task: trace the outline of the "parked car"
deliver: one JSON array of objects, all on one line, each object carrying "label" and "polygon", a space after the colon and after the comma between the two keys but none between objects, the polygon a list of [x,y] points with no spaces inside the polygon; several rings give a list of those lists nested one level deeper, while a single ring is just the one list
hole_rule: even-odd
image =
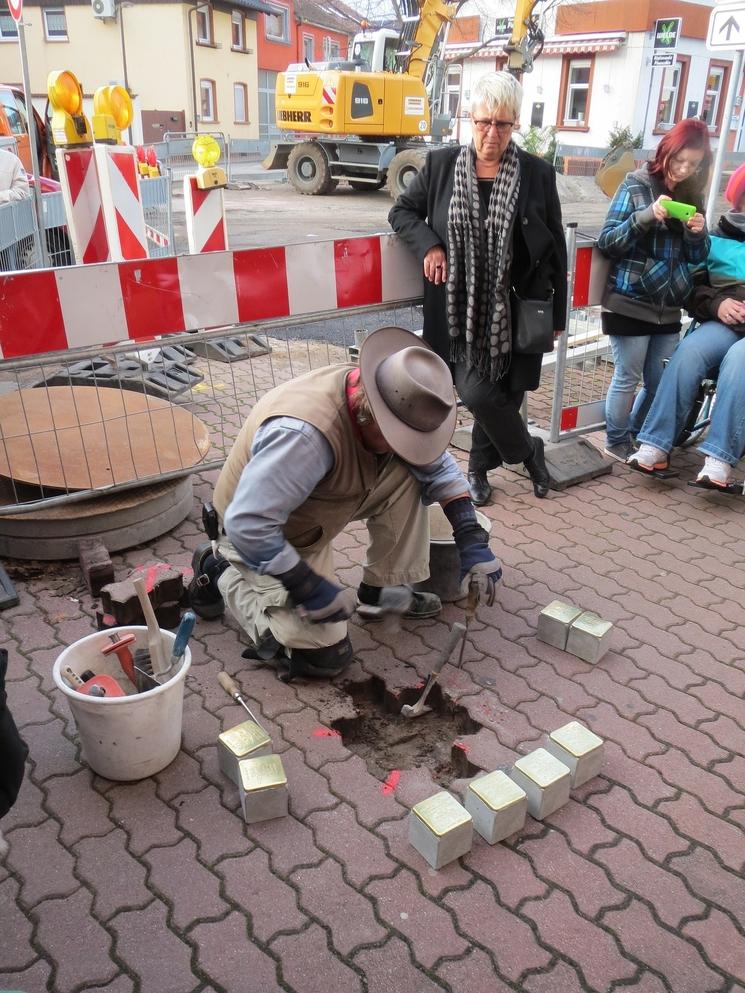
[{"label": "parked car", "polygon": [[[32,172],[30,140],[28,130],[28,114],[23,90],[11,84],[0,84],[0,136],[8,136],[15,140],[17,152],[28,174]],[[33,109],[37,132],[37,147],[41,176],[58,179],[54,147],[51,141],[51,133],[39,113]]]}]

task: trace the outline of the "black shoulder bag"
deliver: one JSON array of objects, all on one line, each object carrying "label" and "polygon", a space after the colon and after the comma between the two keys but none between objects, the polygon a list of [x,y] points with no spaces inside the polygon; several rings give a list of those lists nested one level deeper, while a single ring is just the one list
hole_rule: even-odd
[{"label": "black shoulder bag", "polygon": [[548,353],[554,350],[553,292],[548,300],[521,299],[513,288],[511,295],[511,302],[513,337],[513,353],[530,355]]}]

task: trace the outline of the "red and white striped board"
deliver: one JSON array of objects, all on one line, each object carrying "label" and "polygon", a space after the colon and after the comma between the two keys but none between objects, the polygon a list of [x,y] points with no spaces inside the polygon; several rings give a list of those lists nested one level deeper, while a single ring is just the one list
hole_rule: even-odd
[{"label": "red and white striped board", "polygon": [[228,250],[228,242],[223,189],[219,188],[204,190],[197,187],[195,176],[187,176],[183,179],[185,214],[189,250],[191,254]]},{"label": "red and white striped board", "polygon": [[146,235],[148,240],[160,247],[168,247],[170,244],[170,240],[169,236],[146,224]]},{"label": "red and white striped board", "polygon": [[69,234],[77,264],[106,262],[111,258],[105,224],[101,192],[95,155],[92,147],[55,150]]},{"label": "red and white striped board", "polygon": [[98,169],[104,217],[112,261],[144,259],[148,257],[145,223],[139,183],[138,163],[135,150],[133,146],[96,144],[94,148]]},{"label": "red and white striped board", "polygon": [[416,259],[394,235],[377,235],[335,241],[124,262],[0,274],[0,359],[61,351],[81,346],[105,345],[128,340],[142,342],[166,334],[317,313],[422,298],[422,270]]},{"label": "red and white striped board", "polygon": [[610,262],[595,246],[588,245],[577,247],[575,255],[575,273],[572,303],[574,307],[591,307],[600,305],[609,270]]}]

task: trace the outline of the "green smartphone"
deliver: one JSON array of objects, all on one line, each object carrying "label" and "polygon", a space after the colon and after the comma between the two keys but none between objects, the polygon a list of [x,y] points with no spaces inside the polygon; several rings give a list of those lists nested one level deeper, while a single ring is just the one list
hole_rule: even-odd
[{"label": "green smartphone", "polygon": [[697,208],[692,205],[679,202],[672,200],[664,200],[662,204],[669,216],[685,222],[691,218],[696,212]]}]

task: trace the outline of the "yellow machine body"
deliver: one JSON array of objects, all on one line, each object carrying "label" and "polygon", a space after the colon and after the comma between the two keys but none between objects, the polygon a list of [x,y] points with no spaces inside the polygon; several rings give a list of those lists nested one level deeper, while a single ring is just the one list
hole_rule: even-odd
[{"label": "yellow machine body", "polygon": [[422,136],[430,133],[430,111],[426,92],[422,80],[409,74],[380,72],[356,72],[336,70],[287,72],[279,74],[275,98],[277,126],[283,130],[328,135],[389,136]]}]

